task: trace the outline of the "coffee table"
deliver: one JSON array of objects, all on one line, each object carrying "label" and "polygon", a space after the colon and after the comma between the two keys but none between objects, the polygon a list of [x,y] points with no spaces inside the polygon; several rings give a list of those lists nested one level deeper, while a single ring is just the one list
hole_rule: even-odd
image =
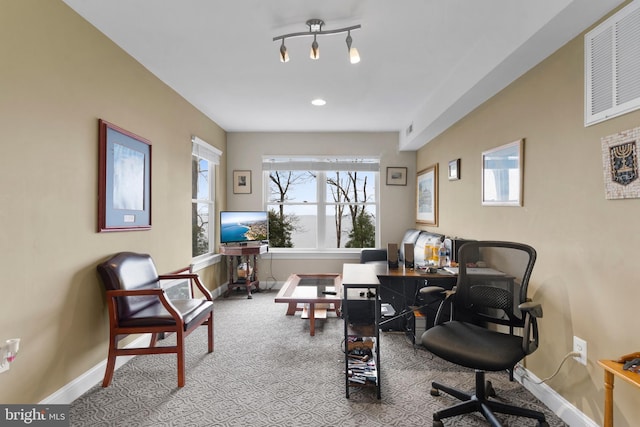
[{"label": "coffee table", "polygon": [[[315,336],[315,322],[316,318],[326,318],[327,311],[335,311],[336,315],[340,316],[342,282],[341,274],[333,273],[321,274],[291,274],[275,298],[275,303],[288,303],[288,307],[286,315],[294,315],[296,311],[303,311],[302,316],[304,319],[308,315],[310,326],[310,335]],[[308,307],[298,307],[298,304],[308,305]],[[326,307],[317,307],[316,305],[326,305]]]}]

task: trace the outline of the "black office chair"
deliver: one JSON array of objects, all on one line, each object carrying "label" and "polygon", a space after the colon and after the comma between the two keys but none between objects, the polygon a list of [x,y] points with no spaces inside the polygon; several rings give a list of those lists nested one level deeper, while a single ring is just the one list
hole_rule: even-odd
[{"label": "black office chair", "polygon": [[[485,382],[485,371],[512,371],[517,362],[538,348],[538,335],[537,318],[542,316],[542,307],[527,298],[528,283],[536,258],[536,251],[528,245],[510,242],[490,241],[476,241],[463,244],[458,252],[459,270],[456,286],[451,292],[434,286],[428,286],[419,290],[423,294],[440,294],[445,298],[436,315],[435,326],[423,333],[421,340],[423,346],[434,354],[455,364],[475,369],[475,393],[468,394],[433,381],[431,393],[435,397],[442,391],[461,400],[457,405],[433,413],[433,427],[442,427],[444,418],[480,411],[493,427],[502,426],[494,412],[536,419],[539,427],[549,427],[543,413],[490,400],[496,394],[490,382]],[[449,312],[448,320],[443,318],[447,307]]]}]

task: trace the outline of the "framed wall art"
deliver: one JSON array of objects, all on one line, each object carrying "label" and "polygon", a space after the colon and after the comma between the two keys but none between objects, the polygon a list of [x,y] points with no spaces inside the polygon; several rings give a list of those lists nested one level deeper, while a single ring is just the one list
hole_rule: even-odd
[{"label": "framed wall art", "polygon": [[145,139],[108,122],[100,119],[99,124],[99,171],[98,232],[119,231],[146,230],[151,228],[151,143]]},{"label": "framed wall art", "polygon": [[640,198],[640,185],[638,159],[638,141],[640,138],[640,127],[628,130],[601,138],[605,193],[606,199],[617,199]]},{"label": "framed wall art", "polygon": [[407,186],[407,167],[387,167],[386,185]]},{"label": "framed wall art", "polygon": [[460,178],[460,158],[456,159],[449,162],[448,167],[448,178],[450,181],[453,180],[459,180]]},{"label": "framed wall art", "polygon": [[523,189],[523,160],[524,140],[521,139],[486,151],[482,153],[482,205],[491,206],[522,206],[523,201],[522,197]]},{"label": "framed wall art", "polygon": [[252,190],[251,185],[251,170],[233,170],[233,194],[251,194]]},{"label": "framed wall art", "polygon": [[437,226],[438,222],[438,163],[421,170],[417,175],[416,196],[416,223],[432,225]]}]

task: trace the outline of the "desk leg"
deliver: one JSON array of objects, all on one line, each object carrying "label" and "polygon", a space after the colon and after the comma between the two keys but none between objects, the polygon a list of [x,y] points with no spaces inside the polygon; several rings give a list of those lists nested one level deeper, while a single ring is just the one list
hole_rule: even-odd
[{"label": "desk leg", "polygon": [[223,297],[228,297],[233,287],[233,257],[231,256],[227,256],[228,264],[228,286],[227,290],[224,294]]},{"label": "desk leg", "polygon": [[256,292],[260,292],[259,284],[258,271],[257,259],[257,255],[253,255],[253,266],[254,276],[253,274],[254,283],[256,290]]},{"label": "desk leg", "polygon": [[309,303],[309,311],[310,331],[310,335],[313,336],[315,335],[315,303]]},{"label": "desk leg", "polygon": [[613,399],[614,377],[613,373],[605,369],[604,374],[605,401],[604,423],[602,427],[613,427]]},{"label": "desk leg", "polygon": [[286,314],[287,315],[294,315],[297,309],[297,303],[295,302],[291,302],[288,304],[288,308]]}]

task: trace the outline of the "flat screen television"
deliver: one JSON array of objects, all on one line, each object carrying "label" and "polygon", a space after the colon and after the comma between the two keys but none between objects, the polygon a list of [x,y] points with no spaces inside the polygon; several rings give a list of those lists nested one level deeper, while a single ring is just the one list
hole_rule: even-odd
[{"label": "flat screen television", "polygon": [[240,244],[250,242],[259,242],[268,240],[268,212],[264,211],[222,211],[220,214],[220,236],[221,244]]}]

